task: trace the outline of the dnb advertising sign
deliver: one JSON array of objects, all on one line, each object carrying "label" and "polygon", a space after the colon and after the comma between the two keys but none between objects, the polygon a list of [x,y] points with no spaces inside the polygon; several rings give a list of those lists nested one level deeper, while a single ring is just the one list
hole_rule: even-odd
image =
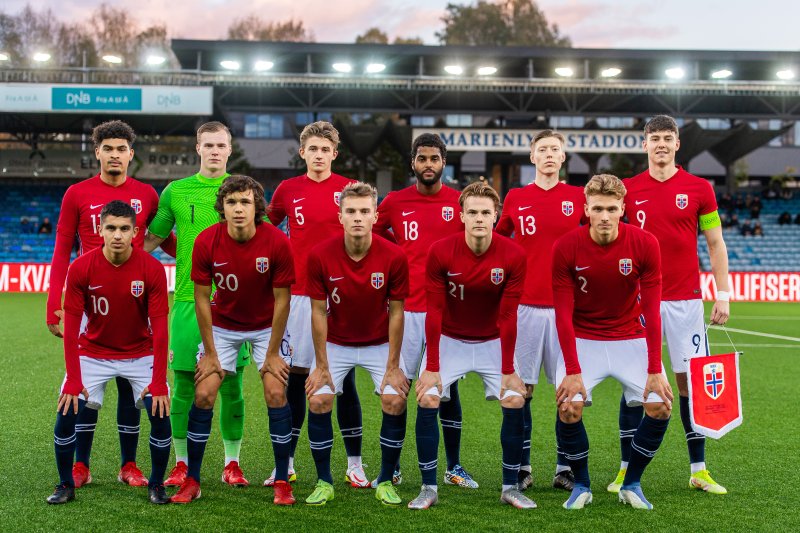
[{"label": "dnb advertising sign", "polygon": [[[800,302],[800,272],[735,272],[729,274],[729,282],[731,289],[731,299],[737,301],[762,302]],[[49,289],[50,265],[42,263],[0,263],[0,292],[45,292]],[[713,301],[717,295],[712,273],[702,272],[701,277],[701,293],[704,301]],[[175,265],[168,264],[164,266],[170,292],[174,291],[175,281]]]}]

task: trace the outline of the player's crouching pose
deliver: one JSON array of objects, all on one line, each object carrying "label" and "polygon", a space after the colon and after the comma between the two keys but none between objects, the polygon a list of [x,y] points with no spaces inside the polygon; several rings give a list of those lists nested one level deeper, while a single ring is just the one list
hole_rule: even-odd
[{"label": "player's crouching pose", "polygon": [[[169,415],[170,403],[166,375],[168,337],[167,326],[168,303],[166,277],[163,266],[153,257],[131,244],[138,231],[135,210],[125,202],[115,200],[108,203],[99,214],[104,245],[80,256],[69,268],[64,308],[64,347],[66,375],[59,397],[54,435],[56,460],[60,482],[46,501],[51,504],[64,504],[75,498],[72,464],[76,441],[75,426],[78,412],[84,408],[101,409],[107,382],[121,376],[129,381],[138,407],[147,409],[151,424],[150,445],[152,467],[148,485],[150,502],[163,505],[169,501],[163,486],[163,479],[169,457],[171,434]],[[82,316],[84,312],[88,319],[85,329],[80,333]]]},{"label": "player's crouching pose", "polygon": [[306,384],[306,392],[309,398],[308,435],[318,477],[316,488],[305,502],[311,505],[323,505],[334,498],[330,462],[333,435],[331,416],[334,394],[341,394],[344,378],[358,365],[370,372],[376,391],[381,397],[383,416],[380,435],[381,453],[381,470],[377,480],[376,498],[386,505],[399,505],[401,501],[392,483],[393,473],[401,452],[406,430],[406,399],[409,383],[402,369],[400,350],[403,334],[404,317],[403,300],[408,296],[408,263],[403,251],[397,246],[371,233],[377,217],[377,190],[366,183],[351,183],[341,191],[339,219],[344,228],[344,237],[334,237],[318,245],[309,253],[307,289],[311,302],[311,325],[316,358]]},{"label": "player's crouching pose", "polygon": [[[200,233],[195,242],[192,258],[192,278],[194,284],[196,314],[202,340],[200,356],[195,373],[195,398],[189,413],[188,440],[188,470],[186,479],[172,499],[172,503],[188,503],[200,496],[200,471],[205,448],[210,433],[215,399],[226,374],[236,374],[238,352],[245,342],[252,343],[253,359],[260,365],[270,421],[270,429],[277,469],[274,502],[281,505],[294,504],[291,488],[287,481],[291,419],[284,388],[288,375],[288,365],[281,359],[280,348],[288,317],[290,296],[289,287],[294,281],[293,261],[288,240],[280,230],[263,222],[266,211],[263,187],[251,177],[235,175],[227,178],[219,188],[215,207],[223,220]],[[213,282],[217,288],[212,304],[210,300]]]},{"label": "player's crouching pose", "polygon": [[[562,506],[567,509],[580,509],[592,501],[588,464],[589,441],[582,419],[583,404],[591,405],[592,390],[608,376],[621,382],[628,404],[644,404],[645,414],[632,439],[632,455],[619,495],[619,500],[638,509],[653,509],[641,490],[640,481],[643,472],[658,449],[668,426],[673,395],[661,363],[661,324],[659,310],[661,291],[661,267],[659,246],[654,236],[638,228],[620,222],[624,209],[625,187],[617,177],[603,174],[593,177],[585,187],[586,202],[585,209],[590,224],[567,233],[554,244],[552,269],[557,331],[564,357],[558,361],[556,398],[560,409],[556,435],[576,478],[571,496]],[[639,316],[644,316],[644,328]]]},{"label": "player's crouching pose", "polygon": [[436,419],[441,396],[446,402],[449,386],[469,372],[477,372],[483,380],[486,398],[500,400],[503,416],[501,431],[503,486],[501,501],[519,508],[536,508],[536,503],[518,491],[517,482],[523,450],[523,411],[525,386],[514,370],[514,352],[517,330],[517,310],[524,284],[525,272],[525,255],[523,249],[509,239],[492,232],[499,205],[499,197],[492,188],[480,181],[465,187],[459,199],[466,233],[451,235],[433,244],[429,252],[426,271],[428,300],[425,328],[428,345],[422,371],[415,387],[418,401],[416,428],[417,452],[423,483],[420,494],[408,504],[410,509],[426,509],[438,502],[437,481],[437,465],[439,433]]}]

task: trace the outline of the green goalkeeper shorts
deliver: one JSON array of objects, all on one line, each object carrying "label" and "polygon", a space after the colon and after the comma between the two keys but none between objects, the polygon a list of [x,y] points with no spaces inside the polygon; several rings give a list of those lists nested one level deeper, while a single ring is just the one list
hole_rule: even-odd
[{"label": "green goalkeeper shorts", "polygon": [[[172,311],[170,325],[170,341],[169,368],[173,370],[194,372],[197,361],[198,348],[202,341],[200,335],[195,312],[194,302],[174,301]],[[251,361],[250,345],[244,344],[239,351],[237,362],[237,368],[249,365]]]}]

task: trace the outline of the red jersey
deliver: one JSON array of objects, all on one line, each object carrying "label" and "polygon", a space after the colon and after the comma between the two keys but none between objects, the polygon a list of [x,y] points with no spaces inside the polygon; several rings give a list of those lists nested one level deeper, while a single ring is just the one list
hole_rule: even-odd
[{"label": "red jersey", "polygon": [[389,193],[379,206],[377,223],[373,226],[373,232],[386,237],[391,227],[394,240],[399,244],[408,258],[410,275],[409,286],[409,297],[405,303],[405,310],[415,312],[426,312],[425,271],[429,247],[436,241],[453,233],[463,233],[465,227],[460,218],[459,192],[447,186],[442,186],[438,192],[432,195],[425,195],[418,192],[416,184],[401,190]]},{"label": "red jersey", "polygon": [[662,300],[684,300],[701,298],[698,252],[697,248],[699,217],[713,213],[718,209],[713,187],[705,180],[693,175],[678,167],[677,173],[664,182],[657,181],[646,171],[623,182],[627,189],[625,204],[629,222],[652,233],[658,240],[664,261],[662,265],[663,287]]},{"label": "red jersey", "polygon": [[343,236],[334,237],[313,248],[308,258],[308,277],[307,290],[309,298],[328,301],[328,330],[327,341],[338,345],[349,346],[361,346],[378,345],[388,342],[389,317],[388,312],[388,300],[404,300],[408,295],[408,262],[402,250],[396,245],[374,234],[370,249],[360,261],[355,261],[346,254]]},{"label": "red jersey", "polygon": [[584,214],[585,195],[582,188],[565,184],[560,182],[549,190],[545,190],[535,183],[509,191],[504,202],[502,214],[496,228],[497,233],[507,236],[514,234],[513,240],[523,247],[526,253],[528,273],[521,301],[525,305],[553,307],[552,278],[552,248],[555,241],[561,236],[586,221]]},{"label": "red jersey", "polygon": [[158,205],[158,195],[152,186],[127,176],[123,184],[115,187],[103,182],[99,175],[80,182],[69,187],[63,198],[56,231],[56,241],[52,261],[47,303],[47,324],[57,324],[59,320],[53,312],[61,309],[61,298],[75,236],[78,235],[81,247],[80,254],[103,246],[103,239],[100,233],[100,213],[104,205],[113,200],[120,200],[130,204],[136,210],[136,223],[139,231],[133,242],[133,247],[142,248],[148,224],[154,218]]},{"label": "red jersey", "polygon": [[[575,345],[575,337],[593,340],[620,340],[646,337],[652,373],[661,372],[661,326],[660,319],[661,263],[658,243],[653,235],[634,226],[620,222],[618,238],[606,246],[600,245],[592,240],[589,226],[577,228],[557,240],[553,249],[552,278],[558,335],[569,375],[580,372]],[[640,315],[644,316],[646,328],[640,319]]]},{"label": "red jersey", "polygon": [[197,236],[193,247],[191,279],[195,284],[209,286],[215,283],[216,289],[211,301],[212,325],[235,331],[253,331],[271,327],[274,309],[273,287],[289,287],[294,281],[294,266],[288,238],[276,227],[263,223],[257,225],[255,235],[244,244],[235,240],[228,234],[227,223],[223,221],[204,230]]},{"label": "red jersey", "polygon": [[[64,306],[65,316],[65,353],[68,381],[80,383],[79,355],[105,359],[126,359],[154,355],[154,383],[163,384],[162,394],[166,394],[166,367],[167,345],[166,319],[168,312],[167,282],[163,265],[156,259],[139,248],[134,248],[128,261],[116,267],[104,256],[102,248],[95,248],[75,260],[69,268]],[[84,313],[88,318],[86,329],[77,337],[77,328]],[[76,338],[72,339],[70,333],[74,324]],[[159,338],[155,338],[158,323]],[[150,390],[155,395],[160,395],[158,391]]]},{"label": "red jersey", "polygon": [[[516,311],[524,287],[525,273],[525,251],[511,240],[498,234],[494,234],[489,248],[479,257],[470,249],[463,233],[449,236],[433,244],[430,249],[426,269],[426,285],[428,296],[428,312],[426,316],[426,332],[428,356],[427,370],[438,371],[439,341],[442,333],[452,338],[469,341],[485,341],[501,337],[504,373],[513,373],[513,354],[516,335]],[[506,326],[514,328],[507,333],[512,337],[505,336],[503,331]]]},{"label": "red jersey", "polygon": [[292,295],[308,295],[306,288],[308,255],[313,247],[323,241],[342,234],[342,227],[338,219],[339,207],[339,198],[342,190],[346,185],[355,181],[336,174],[332,175],[321,182],[317,182],[304,175],[285,180],[277,187],[271,201],[268,216],[273,225],[278,225],[288,216],[289,236],[294,254],[296,283],[292,286]]}]

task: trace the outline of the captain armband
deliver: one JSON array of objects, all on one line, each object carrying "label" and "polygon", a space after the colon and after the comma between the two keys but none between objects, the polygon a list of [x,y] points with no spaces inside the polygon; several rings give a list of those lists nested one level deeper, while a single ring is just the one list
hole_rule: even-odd
[{"label": "captain armband", "polygon": [[719,214],[717,210],[712,212],[704,215],[700,215],[699,219],[699,223],[700,229],[704,231],[715,228],[721,226],[721,222]]}]

